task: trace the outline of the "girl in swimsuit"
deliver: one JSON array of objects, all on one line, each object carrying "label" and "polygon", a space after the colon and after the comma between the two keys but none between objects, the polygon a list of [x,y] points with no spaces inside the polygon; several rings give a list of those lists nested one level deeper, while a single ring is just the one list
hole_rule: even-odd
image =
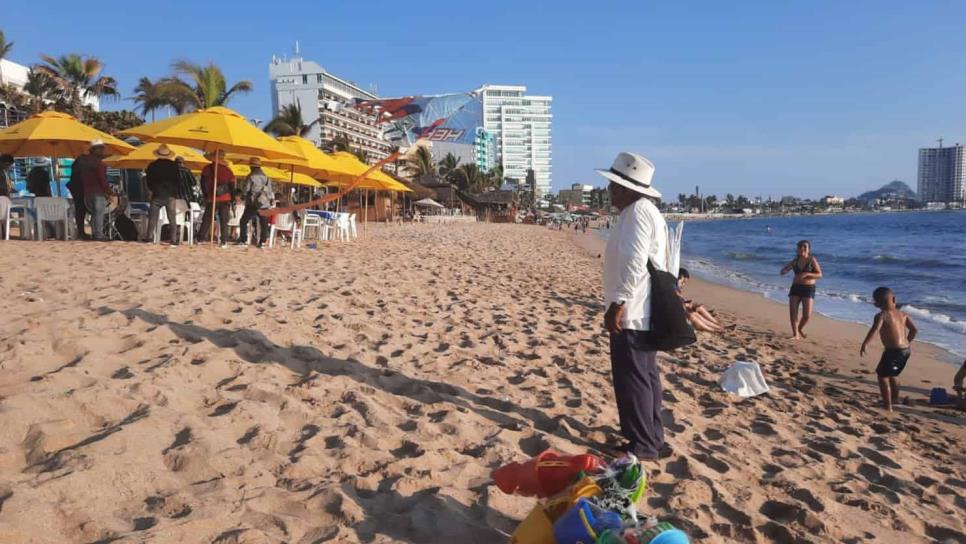
[{"label": "girl in swimsuit", "polygon": [[[816,288],[815,285],[818,279],[822,278],[822,273],[819,263],[810,253],[810,241],[802,240],[797,243],[797,256],[783,268],[779,274],[784,275],[791,271],[795,274],[789,293],[789,301],[790,321],[794,339],[807,338],[803,330],[812,313]],[[800,321],[799,319],[799,304],[802,309]]]}]

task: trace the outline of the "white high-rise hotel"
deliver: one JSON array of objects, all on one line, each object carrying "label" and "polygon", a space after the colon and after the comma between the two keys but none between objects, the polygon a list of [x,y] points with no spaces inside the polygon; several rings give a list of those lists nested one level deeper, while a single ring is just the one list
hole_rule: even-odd
[{"label": "white high-rise hotel", "polygon": [[918,192],[920,199],[924,202],[961,202],[966,201],[966,148],[957,143],[954,147],[923,148],[919,150],[918,185]]},{"label": "white high-rise hotel", "polygon": [[528,169],[533,168],[536,182],[535,190],[538,196],[549,194],[551,187],[551,106],[552,96],[527,96],[525,86],[485,85],[477,91],[482,94],[483,108],[483,128],[494,136],[498,164],[502,164],[504,176],[525,181]]}]

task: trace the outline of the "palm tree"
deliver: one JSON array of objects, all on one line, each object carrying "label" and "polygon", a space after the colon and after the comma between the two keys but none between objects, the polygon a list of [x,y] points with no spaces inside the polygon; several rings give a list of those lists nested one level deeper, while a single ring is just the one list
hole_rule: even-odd
[{"label": "palm tree", "polygon": [[[0,60],[1,60],[7,57],[13,46],[15,42],[7,42],[3,31],[0,29]],[[2,71],[0,71],[0,85],[4,84]]]},{"label": "palm tree", "polygon": [[34,69],[29,69],[26,82],[23,88],[23,92],[30,97],[30,106],[34,113],[38,113],[47,109],[48,105],[52,103],[58,99],[60,90],[56,82],[45,72]]},{"label": "palm tree", "polygon": [[337,152],[342,151],[351,152],[352,150],[351,142],[348,136],[345,132],[340,132],[331,139],[327,141],[323,142],[323,148],[326,148],[330,152]]},{"label": "palm tree", "polygon": [[157,84],[159,94],[164,103],[179,113],[192,110],[226,105],[236,94],[250,92],[254,87],[250,81],[241,81],[228,88],[224,74],[220,68],[212,63],[204,66],[185,60],[178,60],[171,65],[176,76],[160,79]]},{"label": "palm tree", "polygon": [[489,170],[486,175],[490,184],[498,189],[499,187],[503,185],[504,177],[503,165],[497,165]]},{"label": "palm tree", "polygon": [[429,149],[423,146],[419,146],[412,157],[408,159],[405,169],[409,173],[416,179],[426,175],[431,176],[436,174],[436,167]]},{"label": "palm tree", "polygon": [[307,136],[311,130],[313,126],[320,122],[319,118],[306,125],[303,120],[302,111],[300,102],[295,103],[282,106],[278,115],[265,125],[264,130],[276,136],[289,136],[296,135],[302,137]]},{"label": "palm tree", "polygon": [[440,175],[447,179],[451,179],[460,162],[461,158],[455,156],[451,153],[447,153],[442,160],[439,161],[437,165],[438,169]]},{"label": "palm tree", "polygon": [[157,110],[170,106],[162,95],[160,86],[160,82],[152,82],[150,78],[146,77],[140,77],[138,84],[134,89],[135,95],[129,99],[137,104],[142,116],[147,116],[149,112],[153,121]]},{"label": "palm tree", "polygon": [[103,66],[100,60],[94,57],[83,56],[76,54],[67,54],[56,58],[46,55],[40,57],[46,63],[35,66],[34,70],[47,75],[60,90],[63,105],[78,117],[82,114],[83,98],[102,97],[115,98],[119,96],[116,80],[112,77],[100,75]]},{"label": "palm tree", "polygon": [[454,172],[454,182],[461,191],[479,193],[486,189],[489,185],[489,181],[484,173],[473,163],[468,163],[459,166]]}]

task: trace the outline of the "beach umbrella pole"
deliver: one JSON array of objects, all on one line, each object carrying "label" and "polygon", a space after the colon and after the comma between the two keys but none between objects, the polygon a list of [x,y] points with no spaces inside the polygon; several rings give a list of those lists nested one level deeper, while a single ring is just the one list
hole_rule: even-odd
[{"label": "beach umbrella pole", "polygon": [[[211,204],[212,206],[210,224],[210,228],[211,232],[210,237],[210,241],[211,245],[214,245],[214,228],[216,208],[216,197],[218,174],[217,166],[218,154],[218,150],[216,146],[214,153],[214,160],[212,165],[213,169],[213,176],[212,199]],[[226,238],[225,233],[221,233],[222,239]]]}]

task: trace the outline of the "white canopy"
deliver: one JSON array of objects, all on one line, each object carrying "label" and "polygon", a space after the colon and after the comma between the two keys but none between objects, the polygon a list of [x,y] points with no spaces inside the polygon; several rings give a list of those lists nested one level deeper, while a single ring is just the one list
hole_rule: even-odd
[{"label": "white canopy", "polygon": [[445,206],[429,198],[425,198],[412,203],[414,206],[444,208]]}]

